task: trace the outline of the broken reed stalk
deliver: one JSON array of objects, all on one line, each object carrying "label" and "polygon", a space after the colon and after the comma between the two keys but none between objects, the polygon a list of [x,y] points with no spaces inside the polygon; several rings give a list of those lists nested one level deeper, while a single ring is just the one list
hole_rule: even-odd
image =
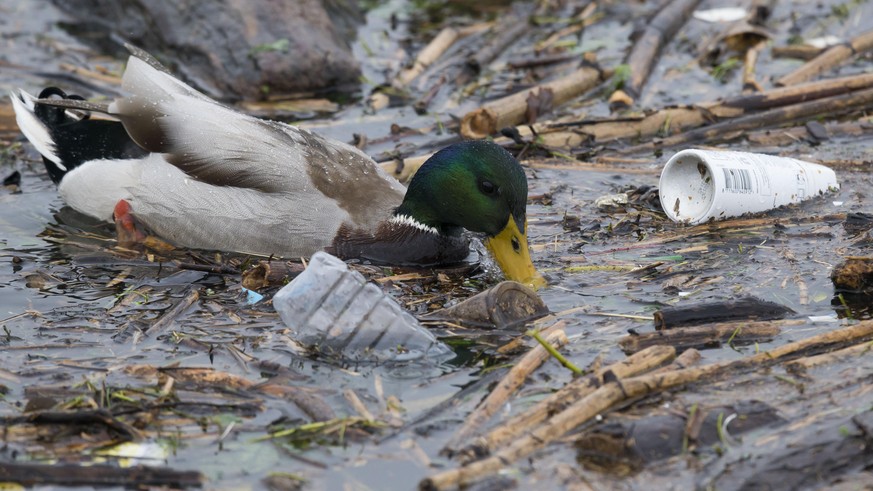
[{"label": "broken reed stalk", "polygon": [[656,148],[666,148],[694,142],[705,141],[710,143],[728,140],[740,136],[744,131],[793,123],[824,115],[834,116],[849,112],[866,110],[873,105],[873,88],[860,91],[807,102],[799,103],[725,121],[664,138],[657,142],[651,142],[621,149],[617,152],[633,154],[652,151]]},{"label": "broken reed stalk", "polygon": [[743,93],[759,93],[763,91],[761,86],[756,80],[755,75],[757,62],[760,52],[767,46],[767,41],[762,41],[746,51],[744,59],[743,80]]},{"label": "broken reed stalk", "polygon": [[597,2],[591,0],[570,23],[571,24],[552,34],[546,39],[535,44],[535,52],[540,53],[551,47],[562,38],[580,31],[591,25],[599,19],[601,15],[594,16],[597,9]]},{"label": "broken reed stalk", "polygon": [[794,71],[777,80],[775,84],[784,86],[793,85],[799,83],[820,75],[843,62],[853,56],[870,51],[873,47],[873,31],[869,31],[854,38],[849,42],[833,46],[823,52]]},{"label": "broken reed stalk", "polygon": [[[486,397],[479,404],[467,418],[461,428],[457,430],[441,452],[450,454],[454,453],[454,449],[465,443],[477,429],[487,422],[506,402],[513,393],[522,385],[529,375],[546,361],[551,355],[543,346],[538,345],[520,359]],[[557,330],[549,333],[546,339],[551,345],[559,347],[567,343],[567,337],[563,330]]]},{"label": "broken reed stalk", "polygon": [[819,47],[804,44],[802,45],[772,46],[771,50],[771,56],[774,58],[795,58],[805,60],[811,60],[823,52],[823,49]]},{"label": "broken reed stalk", "polygon": [[[697,349],[691,348],[684,351],[675,358],[669,365],[654,370],[649,374],[655,374],[687,368],[697,364],[703,356],[701,354]],[[634,356],[645,351],[644,350],[630,356]]]},{"label": "broken reed stalk", "polygon": [[[486,45],[479,49],[467,59],[466,64],[473,73],[478,74],[489,64],[494,60],[514,42],[523,36],[527,31],[531,29],[531,25],[527,18],[523,18],[514,16],[505,19],[491,29],[493,36]],[[465,80],[461,79],[461,84],[465,83]]]},{"label": "broken reed stalk", "polygon": [[514,416],[484,436],[474,438],[472,442],[464,447],[458,452],[457,457],[461,462],[469,462],[476,458],[490,454],[525,431],[547,420],[551,414],[558,412],[577,400],[588,395],[602,385],[605,377],[622,378],[640,374],[662,365],[675,357],[675,349],[665,346],[657,346],[637,353],[621,361],[600,369],[589,375],[575,379],[559,390],[522,413]]},{"label": "broken reed stalk", "polygon": [[814,356],[802,358],[786,363],[786,368],[790,371],[801,371],[822,365],[829,364],[838,361],[843,361],[847,359],[865,355],[873,351],[873,343],[866,341],[865,342],[842,349]]},{"label": "broken reed stalk", "polygon": [[591,89],[602,80],[603,72],[598,68],[587,65],[578,70],[557,80],[505,97],[490,102],[477,109],[467,113],[463,118],[461,124],[461,133],[465,138],[476,139],[484,138],[507,126],[512,126],[524,122],[528,106],[528,98],[546,92],[551,92],[552,98],[552,107],[559,106]]},{"label": "broken reed stalk", "polygon": [[168,310],[150,326],[144,332],[145,335],[154,334],[164,330],[174,322],[179,316],[199,299],[199,291],[191,287],[187,294],[181,300]]},{"label": "broken reed stalk", "polygon": [[415,79],[436,61],[459,40],[488,28],[491,23],[481,23],[461,28],[445,27],[422,49],[409,67],[402,70],[395,79],[395,86],[400,87],[405,87]]},{"label": "broken reed stalk", "polygon": [[[575,147],[592,138],[597,143],[620,139],[645,138],[672,133],[698,127],[721,120],[739,117],[767,109],[834,96],[873,87],[873,74],[863,74],[774,89],[755,94],[740,95],[722,100],[705,102],[691,106],[670,107],[661,109],[641,117],[630,118],[626,117],[553,124],[545,123],[536,125],[535,129],[546,145],[556,147]],[[525,127],[519,127],[519,133],[525,137],[531,137],[531,131]]]},{"label": "broken reed stalk", "polygon": [[[797,143],[799,141],[818,141],[822,139],[807,125],[785,128],[779,131],[765,130],[759,130],[746,135],[748,141],[759,146],[768,147],[783,146]],[[873,127],[862,120],[839,123],[826,123],[824,127],[827,137],[831,138],[852,136],[861,137],[873,132]],[[863,159],[848,160],[820,160],[819,163],[837,171],[865,166]]]},{"label": "broken reed stalk", "polygon": [[656,374],[643,375],[609,382],[573,404],[563,411],[550,417],[548,421],[489,457],[458,468],[446,470],[420,481],[419,488],[425,490],[443,490],[468,485],[494,473],[554,441],[573,429],[626,400],[659,392],[744,368],[771,364],[783,358],[807,351],[873,337],[873,321],[864,321],[855,325],[820,334],[806,339],[790,343],[749,357],[697,367]]},{"label": "broken reed stalk", "polygon": [[690,348],[698,348],[719,346],[727,342],[745,344],[770,340],[780,333],[782,326],[791,325],[801,325],[806,322],[801,319],[776,321],[761,321],[751,322],[747,321],[727,322],[699,326],[685,327],[625,336],[617,342],[624,352],[629,354],[657,345],[666,345],[674,347],[678,352]]},{"label": "broken reed stalk", "polygon": [[399,159],[400,158],[385,162],[379,164],[384,171],[402,183],[408,182],[417,171],[433,154],[424,155]]},{"label": "broken reed stalk", "polygon": [[395,80],[397,86],[404,87],[421,74],[428,67],[433,63],[461,37],[461,33],[458,29],[451,27],[445,27],[422,49],[410,67],[403,70],[399,73]]},{"label": "broken reed stalk", "polygon": [[624,84],[624,88],[616,91],[610,98],[610,102],[616,101],[621,105],[631,106],[635,99],[639,97],[642,89],[658,59],[662,49],[673,38],[680,27],[686,23],[698,4],[700,0],[673,0],[653,17],[633,46],[625,62],[630,68],[630,75]]}]

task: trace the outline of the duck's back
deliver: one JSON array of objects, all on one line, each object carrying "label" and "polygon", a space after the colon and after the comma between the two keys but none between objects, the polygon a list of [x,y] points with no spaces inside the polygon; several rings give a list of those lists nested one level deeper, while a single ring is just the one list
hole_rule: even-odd
[{"label": "duck's back", "polygon": [[[143,53],[133,52],[123,78],[123,87],[129,96],[109,104],[109,113],[119,118],[133,141],[152,154],[136,163],[137,172],[113,170],[114,160],[93,161],[66,175],[59,189],[69,203],[76,191],[102,176],[118,173],[120,197],[129,201],[135,217],[161,236],[181,246],[289,256],[307,256],[331,244],[339,227],[374,231],[378,223],[390,217],[406,190],[359,149],[283,123],[261,120],[233,110],[214,101],[175,78]],[[107,219],[112,213],[102,208],[85,212]]]}]

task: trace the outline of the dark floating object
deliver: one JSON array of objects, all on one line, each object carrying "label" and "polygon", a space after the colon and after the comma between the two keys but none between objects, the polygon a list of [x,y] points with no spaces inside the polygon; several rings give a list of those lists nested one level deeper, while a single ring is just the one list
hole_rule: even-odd
[{"label": "dark floating object", "polygon": [[201,473],[194,471],[180,471],[158,467],[138,466],[126,468],[113,467],[100,465],[88,466],[65,464],[7,463],[0,463],[0,481],[17,483],[23,486],[52,485],[75,486],[107,486],[134,487],[149,486],[179,488],[201,487],[205,480]]},{"label": "dark floating object", "polygon": [[[587,467],[623,475],[641,470],[647,465],[695,449],[703,451],[722,442],[722,438],[733,438],[763,427],[781,426],[786,422],[772,406],[760,401],[750,400],[737,402],[726,406],[698,407],[695,411],[681,412],[677,410],[644,416],[640,418],[616,416],[582,434],[576,442],[578,461]],[[720,423],[724,429],[719,428]]]},{"label": "dark floating object", "polygon": [[10,174],[10,175],[3,179],[3,186],[13,186],[18,187],[21,183],[21,176],[20,172],[16,170]]},{"label": "dark floating object", "polygon": [[843,226],[847,234],[853,235],[857,235],[867,231],[873,228],[873,214],[860,212],[847,213]]},{"label": "dark floating object", "polygon": [[272,286],[283,285],[304,271],[304,264],[285,261],[278,261],[262,260],[242,273],[242,284],[246,289],[257,291]]},{"label": "dark floating object", "polygon": [[549,311],[545,304],[535,291],[517,282],[511,281],[505,281],[454,306],[434,312],[423,317],[422,320],[444,320],[477,327],[494,328],[502,329],[510,327],[523,326],[527,322],[546,315]]},{"label": "dark floating object", "polygon": [[665,330],[680,327],[711,323],[747,320],[760,320],[758,321],[781,319],[796,313],[792,309],[773,302],[766,301],[751,297],[745,297],[740,299],[723,302],[711,302],[688,306],[664,308],[654,313],[654,324],[656,330]]},{"label": "dark floating object", "polygon": [[841,263],[834,268],[831,274],[831,279],[835,287],[840,290],[860,291],[869,289],[873,283],[873,257],[849,256]]}]

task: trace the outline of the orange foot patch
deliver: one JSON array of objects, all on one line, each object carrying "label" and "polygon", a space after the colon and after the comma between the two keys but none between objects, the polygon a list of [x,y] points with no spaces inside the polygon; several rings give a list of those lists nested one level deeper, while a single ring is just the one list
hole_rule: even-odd
[{"label": "orange foot patch", "polygon": [[114,209],[113,215],[116,227],[117,241],[119,246],[128,248],[142,243],[146,237],[146,235],[139,226],[131,212],[131,208],[129,204],[126,200],[119,200]]}]

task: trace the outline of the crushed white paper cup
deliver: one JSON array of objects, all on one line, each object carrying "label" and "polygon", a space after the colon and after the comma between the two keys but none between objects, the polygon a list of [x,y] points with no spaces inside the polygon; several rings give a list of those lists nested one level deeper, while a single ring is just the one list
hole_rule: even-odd
[{"label": "crushed white paper cup", "polygon": [[689,149],[678,152],[666,164],[661,174],[659,188],[661,204],[668,217],[674,221],[692,224],[698,224],[713,218],[718,220],[751,212],[761,212],[807,199],[839,188],[834,171],[824,166],[795,159],[743,152]]}]

